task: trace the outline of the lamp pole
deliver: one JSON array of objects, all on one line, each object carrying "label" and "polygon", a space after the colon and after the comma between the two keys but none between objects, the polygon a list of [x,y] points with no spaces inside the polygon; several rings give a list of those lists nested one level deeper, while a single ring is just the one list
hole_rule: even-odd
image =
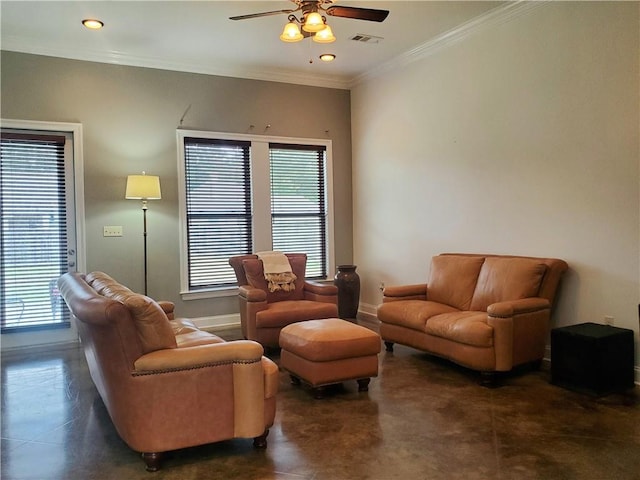
[{"label": "lamp pole", "polygon": [[147,204],[147,200],[142,200],[143,220],[143,228],[144,250],[144,291],[145,297],[148,293],[148,286],[147,263],[147,211],[148,207]]}]

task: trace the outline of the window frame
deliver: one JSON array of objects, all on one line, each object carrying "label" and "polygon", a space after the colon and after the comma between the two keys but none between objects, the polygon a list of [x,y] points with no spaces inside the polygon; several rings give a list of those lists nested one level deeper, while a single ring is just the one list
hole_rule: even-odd
[{"label": "window frame", "polygon": [[219,140],[246,141],[251,143],[250,149],[251,181],[250,190],[253,239],[253,251],[264,251],[272,249],[271,228],[271,210],[270,159],[269,154],[270,144],[283,144],[325,147],[326,215],[326,223],[327,281],[331,278],[331,272],[335,270],[334,249],[333,161],[332,156],[332,141],[328,139],[290,137],[244,134],[177,129],[177,140],[178,186],[180,247],[180,295],[183,300],[189,300],[233,296],[237,294],[237,286],[228,286],[194,290],[189,290],[188,273],[188,257],[187,218],[184,141],[189,137]]},{"label": "window frame", "polygon": [[[26,120],[2,118],[0,123],[3,128],[30,131],[66,132],[72,134],[72,150],[71,154],[73,163],[69,175],[74,176],[71,180],[74,185],[73,198],[68,200],[74,203],[75,220],[76,263],[73,269],[79,272],[86,272],[86,223],[84,203],[84,171],[83,148],[83,125],[78,123]],[[77,341],[78,337],[75,321],[71,321],[71,329],[37,330],[19,333],[0,333],[3,349],[9,349],[47,344],[64,344]]]},{"label": "window frame", "polygon": [[[306,272],[307,278],[324,280],[329,273],[326,248],[326,210],[326,147],[316,145],[297,145],[269,143],[269,156],[271,179],[271,239],[274,250],[294,252],[303,250],[307,252],[307,265]],[[306,250],[299,246],[301,240],[306,244],[311,237],[298,236],[300,230],[312,226],[318,220],[318,230],[320,237],[314,237],[319,241],[311,243]],[[276,188],[290,189],[289,181],[296,177],[300,176],[301,182],[296,183],[296,191],[303,194],[301,198],[286,196],[276,197]],[[305,205],[306,197],[304,193],[315,197],[319,204]],[[305,177],[312,179],[313,188],[304,182]],[[320,276],[314,266],[320,260]],[[307,159],[299,165],[297,161]],[[282,169],[289,166],[291,170]]]}]

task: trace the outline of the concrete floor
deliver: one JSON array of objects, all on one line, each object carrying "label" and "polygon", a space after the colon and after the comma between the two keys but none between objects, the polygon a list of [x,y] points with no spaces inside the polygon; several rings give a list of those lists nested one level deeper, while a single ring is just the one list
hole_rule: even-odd
[{"label": "concrete floor", "polygon": [[82,350],[74,348],[2,355],[2,385],[1,477],[6,480],[175,479],[284,479],[288,480],[407,479],[547,479],[587,480],[592,479],[640,479],[640,389],[599,398],[594,398],[550,385],[548,372],[544,370],[507,377],[500,388],[489,389],[479,385],[479,375],[407,347],[396,346],[394,353],[381,352],[379,376],[371,381],[369,392],[358,393],[355,380],[333,389],[327,398],[315,401],[308,388],[290,385],[288,374],[282,372],[276,419],[264,451],[254,450],[250,440],[234,440],[168,453],[159,472],[147,473],[139,454],[129,449],[119,438],[89,376]]}]

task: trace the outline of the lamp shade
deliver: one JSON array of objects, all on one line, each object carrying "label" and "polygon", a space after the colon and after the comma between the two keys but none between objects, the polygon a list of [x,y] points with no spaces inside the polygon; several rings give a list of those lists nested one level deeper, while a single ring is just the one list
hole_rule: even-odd
[{"label": "lamp shade", "polygon": [[127,180],[125,198],[128,199],[137,199],[150,200],[161,199],[161,194],[160,181],[158,176],[148,175],[128,175]]},{"label": "lamp shade", "polygon": [[304,25],[303,23],[302,29],[307,32],[314,33],[324,29],[325,25],[324,21],[322,17],[319,13],[315,12],[311,12],[305,16]]},{"label": "lamp shade", "polygon": [[285,42],[296,42],[301,40],[304,38],[297,25],[292,22],[288,22],[290,23],[286,24],[281,35],[280,34],[280,39]]},{"label": "lamp shade", "polygon": [[313,41],[319,43],[333,43],[336,39],[329,25],[326,25],[324,29],[316,33],[313,37]]}]

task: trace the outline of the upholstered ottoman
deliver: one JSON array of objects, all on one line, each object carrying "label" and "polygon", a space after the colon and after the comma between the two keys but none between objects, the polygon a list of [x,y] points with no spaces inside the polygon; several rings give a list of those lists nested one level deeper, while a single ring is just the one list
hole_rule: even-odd
[{"label": "upholstered ottoman", "polygon": [[293,383],[298,385],[301,379],[312,386],[316,398],[322,398],[325,386],[348,380],[357,380],[360,391],[367,391],[370,378],[378,375],[378,354],[381,348],[381,343],[379,335],[367,328],[336,318],[312,320],[290,324],[281,330],[279,341],[281,349],[280,366],[289,372]]}]

